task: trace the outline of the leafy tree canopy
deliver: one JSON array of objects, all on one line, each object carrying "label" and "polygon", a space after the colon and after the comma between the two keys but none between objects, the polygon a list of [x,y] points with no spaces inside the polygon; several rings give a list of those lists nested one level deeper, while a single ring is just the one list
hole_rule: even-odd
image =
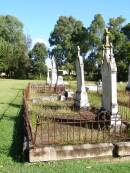
[{"label": "leafy tree canopy", "polygon": [[74,61],[74,60],[77,56],[77,46],[80,45],[81,47],[82,52],[86,52],[87,46],[85,46],[85,42],[87,41],[87,29],[83,26],[82,22],[72,17],[60,16],[56,24],[52,33],[51,34],[49,39],[50,45],[54,47],[54,49],[52,49],[52,54],[55,54],[55,58],[58,66],[59,65],[62,63],[66,62],[66,61],[70,63]]},{"label": "leafy tree canopy", "polygon": [[[28,48],[26,43],[26,38],[23,32],[23,25],[17,18],[13,16],[8,15],[6,16],[0,16],[0,56],[0,71],[5,71],[9,77],[14,77],[25,76],[26,70],[26,64],[28,60],[28,56],[27,54]],[[19,67],[22,66],[21,68]]]},{"label": "leafy tree canopy", "polygon": [[34,75],[39,75],[40,79],[42,74],[43,75],[45,74],[47,69],[45,63],[45,61],[48,55],[48,52],[46,47],[44,43],[41,43],[37,42],[29,53],[31,64],[31,70]]}]

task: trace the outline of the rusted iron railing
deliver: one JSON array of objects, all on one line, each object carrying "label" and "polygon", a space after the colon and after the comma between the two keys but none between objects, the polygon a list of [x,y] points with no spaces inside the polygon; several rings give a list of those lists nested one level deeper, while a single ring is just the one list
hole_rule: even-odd
[{"label": "rusted iron railing", "polygon": [[[27,88],[25,89],[24,94],[24,105],[25,109],[24,114],[25,125],[27,133],[28,138],[32,145],[32,147],[39,147],[45,145],[60,145],[75,144],[92,143],[113,142],[122,141],[126,141],[130,140],[129,127],[130,116],[129,99],[128,95],[125,91],[120,93],[118,91],[119,112],[121,120],[120,126],[118,126],[118,120],[114,120],[115,126],[113,129],[111,126],[111,117],[110,113],[104,111],[104,112],[97,108],[92,108],[88,110],[80,110],[75,107],[71,105],[63,106],[51,105],[51,102],[47,105],[36,103],[36,106],[39,106],[37,110],[31,110],[31,106],[35,106],[33,102],[33,98],[41,96],[44,97],[44,94],[56,94],[65,90],[62,87],[57,91],[55,87],[44,85],[39,85],[29,84]],[[101,95],[98,96],[101,97]]]}]

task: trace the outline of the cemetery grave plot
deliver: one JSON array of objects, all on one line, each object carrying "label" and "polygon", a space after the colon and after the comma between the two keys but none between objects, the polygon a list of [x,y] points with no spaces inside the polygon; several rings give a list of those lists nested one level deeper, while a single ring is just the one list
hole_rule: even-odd
[{"label": "cemetery grave plot", "polygon": [[36,136],[35,137],[35,142],[36,146],[42,145],[45,144],[69,144],[90,143],[97,143],[98,139],[101,143],[101,141],[107,141],[109,140],[108,135],[109,131],[106,129],[101,130],[103,129],[98,130],[94,129],[95,124],[94,123],[95,119],[95,115],[94,112],[88,111],[80,111],[72,109],[71,104],[73,104],[72,102],[68,102],[69,106],[65,104],[64,104],[60,101],[54,102],[56,103],[45,101],[44,102],[44,103],[40,105],[34,106],[32,111],[31,118],[31,123],[35,130],[34,132]]},{"label": "cemetery grave plot", "polygon": [[[99,109],[95,108],[91,108],[88,110],[82,110],[84,109],[79,110],[74,107],[74,100],[69,100],[61,101],[56,99],[44,100],[44,96],[50,98],[56,95],[58,99],[58,94],[52,89],[48,89],[45,85],[35,88],[33,84],[31,87],[25,90],[30,93],[28,98],[25,100],[26,108],[26,114],[25,118],[27,129],[29,136],[31,142],[34,147],[41,147],[47,145],[60,145],[79,144],[92,143],[90,144],[96,143],[109,142],[126,141],[129,137],[127,132],[122,129],[117,133],[111,133],[110,124],[110,119],[101,115],[97,117]],[[46,92],[44,91],[46,87]],[[40,100],[37,99],[40,98]]]},{"label": "cemetery grave plot", "polygon": [[[105,29],[105,41],[103,47],[103,60],[101,65],[102,73],[102,103],[99,107],[93,107],[92,101],[94,100],[91,92],[89,97],[85,87],[83,56],[82,58],[79,45],[77,48],[78,53],[76,61],[77,89],[75,93],[75,97],[67,97],[65,88],[63,81],[63,79],[61,83],[63,85],[58,85],[57,79],[58,79],[55,61],[55,57],[53,55],[52,62],[51,79],[49,83],[49,74],[48,77],[48,85],[30,85],[25,92],[24,102],[25,106],[25,115],[24,115],[27,133],[33,148],[32,155],[32,162],[37,158],[35,156],[39,155],[42,157],[36,159],[45,160],[43,161],[52,160],[58,160],[62,159],[86,157],[91,156],[98,147],[100,147],[99,157],[100,156],[112,155],[113,151],[118,142],[129,141],[130,137],[129,130],[130,126],[129,119],[129,114],[130,100],[127,99],[130,98],[130,96],[127,92],[127,98],[124,102],[124,98],[120,96],[123,92],[117,92],[117,68],[113,52],[113,45],[109,41],[109,33],[108,29]],[[105,148],[102,153],[102,143],[107,143]],[[41,150],[44,154],[41,156]],[[64,152],[66,153],[66,157],[64,157]],[[126,105],[128,100],[128,106]],[[95,149],[95,143],[97,147]],[[67,144],[69,147],[65,147]],[[90,155],[87,153],[90,152]],[[96,144],[100,143],[99,145]]]}]

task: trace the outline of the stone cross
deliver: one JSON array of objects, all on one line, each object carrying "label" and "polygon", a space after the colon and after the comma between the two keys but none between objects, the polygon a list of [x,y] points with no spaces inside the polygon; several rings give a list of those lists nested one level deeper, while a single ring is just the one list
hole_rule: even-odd
[{"label": "stone cross", "polygon": [[57,79],[57,72],[55,60],[54,55],[52,58],[52,62],[51,60],[52,64],[51,77],[51,85],[56,85]]},{"label": "stone cross", "polygon": [[102,71],[102,90],[103,94],[102,99],[102,107],[107,111],[111,113],[111,125],[113,126],[121,124],[120,116],[118,114],[117,94],[117,68],[113,52],[113,47],[111,42],[110,44],[109,37],[109,33],[107,28],[105,31],[105,43],[103,47],[103,54]]},{"label": "stone cross", "polygon": [[78,56],[76,60],[76,65],[77,81],[77,89],[75,99],[75,105],[81,108],[85,108],[89,107],[88,96],[85,88],[84,73],[84,67],[83,58],[80,54],[80,48],[78,45],[77,49],[78,47]]}]

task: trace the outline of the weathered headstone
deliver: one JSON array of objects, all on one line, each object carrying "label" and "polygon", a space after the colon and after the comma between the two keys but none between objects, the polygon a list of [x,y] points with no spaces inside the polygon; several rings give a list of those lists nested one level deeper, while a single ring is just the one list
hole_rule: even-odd
[{"label": "weathered headstone", "polygon": [[101,79],[98,83],[97,81],[97,93],[102,93],[102,83]]},{"label": "weathered headstone", "polygon": [[109,33],[107,28],[105,31],[105,43],[103,49],[103,54],[102,71],[102,91],[103,95],[102,100],[102,107],[107,111],[111,113],[111,117],[110,118],[112,127],[113,126],[122,124],[121,123],[120,115],[118,113],[117,94],[117,68],[113,52],[113,48],[112,43],[109,42]]},{"label": "weathered headstone", "polygon": [[50,70],[48,66],[47,68],[47,84],[50,84],[51,83],[50,74],[51,71]]},{"label": "weathered headstone", "polygon": [[89,107],[89,105],[88,96],[85,88],[84,73],[84,67],[83,58],[80,54],[80,49],[78,45],[78,56],[76,60],[76,65],[77,81],[77,89],[75,99],[75,105],[81,108],[85,108]]},{"label": "weathered headstone", "polygon": [[56,85],[57,79],[57,72],[55,60],[54,55],[52,58],[52,66],[51,79],[51,85]]},{"label": "weathered headstone", "polygon": [[57,85],[64,85],[63,76],[58,76]]}]

